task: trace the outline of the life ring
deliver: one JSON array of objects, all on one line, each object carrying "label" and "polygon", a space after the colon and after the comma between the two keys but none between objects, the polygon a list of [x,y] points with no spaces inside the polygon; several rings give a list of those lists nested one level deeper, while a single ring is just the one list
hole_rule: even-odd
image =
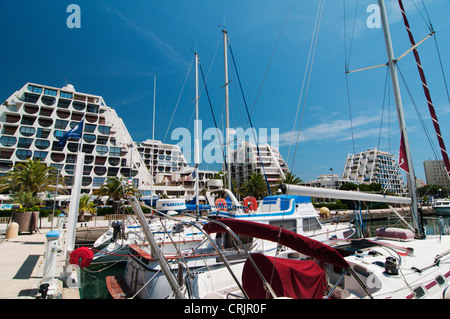
[{"label": "life ring", "polygon": [[246,213],[250,211],[256,211],[258,206],[256,198],[252,196],[249,196],[245,198],[243,202],[244,210]]},{"label": "life ring", "polygon": [[222,198],[219,198],[215,200],[215,205],[218,210],[226,211],[227,209],[227,204],[226,200]]}]

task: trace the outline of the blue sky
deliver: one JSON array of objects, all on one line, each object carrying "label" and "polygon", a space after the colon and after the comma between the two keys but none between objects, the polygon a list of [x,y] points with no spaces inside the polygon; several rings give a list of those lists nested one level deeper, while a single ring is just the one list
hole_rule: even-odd
[{"label": "blue sky", "polygon": [[[295,147],[297,132],[292,133],[318,9],[318,1],[259,0],[147,1],[79,0],[7,1],[0,1],[1,76],[0,97],[4,100],[28,81],[58,87],[71,83],[77,91],[103,96],[108,106],[113,107],[122,119],[136,142],[152,137],[153,81],[157,77],[155,138],[170,143],[179,142],[170,139],[172,130],[181,126],[193,130],[194,70],[187,74],[196,50],[199,54],[203,70],[208,73],[207,85],[215,115],[221,126],[224,121],[224,91],[222,27],[226,26],[248,106],[252,111],[252,120],[255,128],[278,128],[280,152],[294,173],[305,180],[315,179],[317,175],[331,172],[342,173],[347,154],[379,146],[381,150],[398,155],[399,137],[393,95],[383,103],[386,69],[382,68],[352,74],[348,76],[353,132],[353,140],[344,70],[346,53],[351,70],[387,62],[382,29],[368,27],[367,20],[371,14],[366,8],[377,0],[345,1],[345,20],[343,1],[325,1],[307,94],[303,91],[300,106],[305,105],[299,144]],[[434,40],[430,38],[419,49],[445,141],[450,149],[450,106],[443,81]],[[401,86],[408,130],[417,177],[424,179],[423,160],[435,159],[402,81]],[[428,14],[435,29],[445,75],[450,78],[450,0],[424,0]],[[435,144],[436,140],[412,53],[398,63]],[[386,0],[395,55],[398,56],[409,48],[409,43],[396,1]],[[247,117],[235,73],[230,70],[230,115],[232,128],[246,127]],[[417,42],[428,34],[426,16],[421,0],[403,0]],[[204,90],[199,101],[203,129],[214,127],[207,98]],[[68,28],[66,23],[70,13],[65,11],[72,2],[80,7],[81,28]],[[203,163],[200,167],[204,169],[221,169],[221,164],[214,165]],[[203,147],[210,143],[203,140]]]}]

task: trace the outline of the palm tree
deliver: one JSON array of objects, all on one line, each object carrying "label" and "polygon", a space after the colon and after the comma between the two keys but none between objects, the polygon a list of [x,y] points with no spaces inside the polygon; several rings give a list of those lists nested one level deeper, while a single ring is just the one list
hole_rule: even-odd
[{"label": "palm tree", "polygon": [[79,206],[79,215],[78,217],[79,221],[82,221],[84,217],[84,214],[87,213],[95,214],[96,210],[96,204],[90,200],[92,196],[93,195],[84,194],[80,197]]},{"label": "palm tree", "polygon": [[[24,162],[17,163],[14,167],[14,169],[10,171],[5,175],[0,178],[0,192],[8,191],[12,193],[21,191],[26,192],[30,192],[34,195],[36,195],[40,192],[49,191],[54,191],[56,186],[57,174],[57,170],[53,167],[47,165],[39,160],[28,159]],[[60,180],[62,185],[64,184],[62,177]]]},{"label": "palm tree", "polygon": [[252,173],[247,181],[244,183],[240,189],[241,190],[243,195],[246,196],[253,196],[258,199],[260,199],[268,194],[268,191],[266,183],[263,176],[261,174],[257,173]]},{"label": "palm tree", "polygon": [[298,185],[302,183],[304,181],[299,177],[298,177],[294,174],[292,172],[288,172],[285,174],[285,178],[284,178],[281,183],[294,185]]},{"label": "palm tree", "polygon": [[113,209],[114,213],[118,213],[119,203],[120,199],[121,199],[128,195],[138,195],[140,194],[138,190],[135,186],[123,183],[123,180],[116,177],[108,178],[104,184],[95,192],[96,195],[103,196],[108,196],[108,201],[111,200],[113,201]]},{"label": "palm tree", "polygon": [[15,203],[16,202],[21,203],[22,207],[27,209],[32,208],[42,202],[41,199],[30,191],[20,191],[15,193],[14,193],[12,197],[13,197]]}]

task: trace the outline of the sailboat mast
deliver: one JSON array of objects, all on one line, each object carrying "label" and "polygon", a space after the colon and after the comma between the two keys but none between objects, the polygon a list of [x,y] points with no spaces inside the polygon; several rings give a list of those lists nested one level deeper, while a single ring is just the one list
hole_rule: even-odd
[{"label": "sailboat mast", "polygon": [[412,214],[414,221],[414,225],[419,236],[421,239],[423,236],[422,229],[418,213],[418,199],[415,184],[415,176],[410,151],[408,138],[406,128],[403,109],[395,61],[389,27],[384,0],[378,0],[386,47],[387,50],[388,60],[395,98],[396,107],[400,130],[403,141],[404,149],[409,172],[407,174],[407,183],[412,202],[411,205]]},{"label": "sailboat mast", "polygon": [[229,114],[229,102],[228,79],[228,73],[227,50],[227,31],[224,29],[222,30],[223,34],[224,60],[225,87],[225,98],[226,120],[226,156],[227,166],[226,164],[227,170],[227,177],[228,189],[230,190],[232,189],[231,180],[231,168],[230,170],[231,162],[231,157],[229,141],[229,131],[230,127]]},{"label": "sailboat mast", "polygon": [[194,134],[194,152],[195,174],[195,186],[196,208],[196,216],[199,216],[199,184],[198,179],[199,181],[198,169],[200,161],[199,146],[199,137],[198,126],[199,122],[198,111],[198,98],[199,100],[198,89],[198,53],[195,53],[195,67],[196,65],[195,74],[195,82],[196,80],[195,87],[196,94],[195,103],[195,111]]},{"label": "sailboat mast", "polygon": [[151,158],[151,171],[150,169],[151,175],[151,194],[150,192],[151,198],[151,206],[153,206],[153,200],[154,194],[153,196],[154,174],[154,166],[153,168],[154,162],[154,148],[155,122],[155,118],[156,92],[156,74],[154,77],[154,90],[153,109],[153,114],[152,133],[152,139]]}]

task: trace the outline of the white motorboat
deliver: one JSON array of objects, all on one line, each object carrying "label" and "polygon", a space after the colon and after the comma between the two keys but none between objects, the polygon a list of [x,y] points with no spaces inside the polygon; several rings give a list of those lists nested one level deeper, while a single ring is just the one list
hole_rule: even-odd
[{"label": "white motorboat", "polygon": [[440,200],[436,200],[432,207],[433,207],[433,211],[435,215],[440,216],[450,216],[450,199],[438,199]]}]

